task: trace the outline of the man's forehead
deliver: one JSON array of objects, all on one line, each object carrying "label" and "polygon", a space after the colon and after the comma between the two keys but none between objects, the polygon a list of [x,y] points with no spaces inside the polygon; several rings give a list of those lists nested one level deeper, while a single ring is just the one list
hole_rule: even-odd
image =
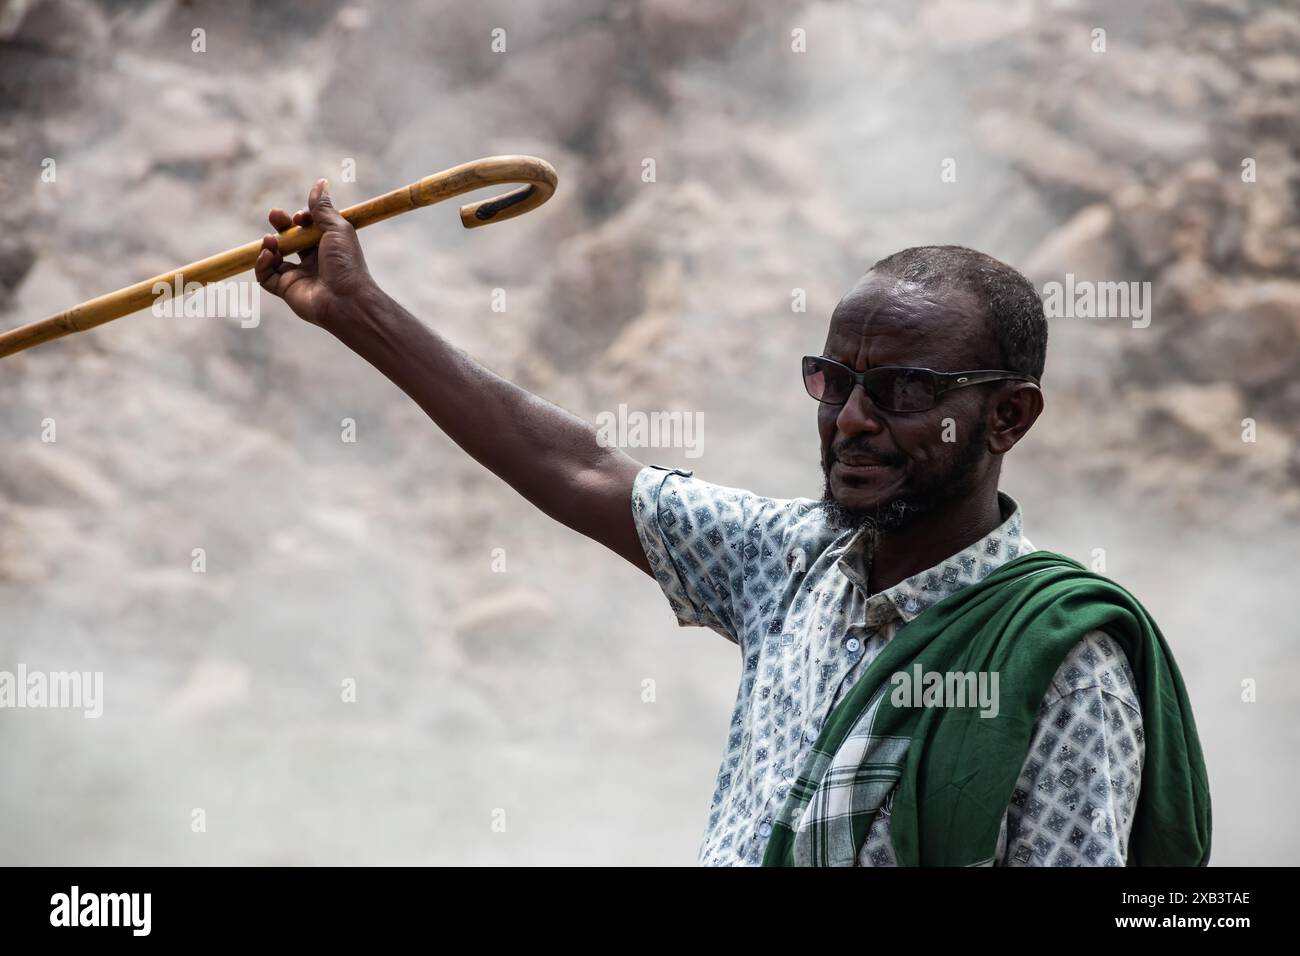
[{"label": "man's forehead", "polygon": [[954,289],[924,288],[917,284],[869,273],[837,304],[831,318],[826,344],[826,355],[848,361],[861,360],[871,365],[900,364],[943,368],[977,360],[977,364],[987,363],[989,335],[978,300],[972,294]]}]

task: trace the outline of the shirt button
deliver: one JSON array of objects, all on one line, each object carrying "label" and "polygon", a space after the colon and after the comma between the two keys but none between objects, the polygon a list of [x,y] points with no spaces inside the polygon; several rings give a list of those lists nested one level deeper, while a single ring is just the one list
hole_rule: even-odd
[{"label": "shirt button", "polygon": [[855,654],[861,649],[861,642],[856,638],[851,638],[846,641],[845,646],[846,650],[850,653]]},{"label": "shirt button", "polygon": [[818,735],[812,730],[810,729],[804,732],[804,741],[810,744],[815,743]]},{"label": "shirt button", "polygon": [[759,827],[759,832],[761,836],[765,838],[771,835],[773,828],[769,822],[764,821]]}]

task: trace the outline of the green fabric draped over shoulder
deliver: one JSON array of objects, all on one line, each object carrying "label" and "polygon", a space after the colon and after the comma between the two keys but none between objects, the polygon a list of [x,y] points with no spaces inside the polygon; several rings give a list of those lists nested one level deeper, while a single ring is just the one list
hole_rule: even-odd
[{"label": "green fabric draped over shoulder", "polygon": [[[1114,582],[1057,553],[1036,551],[1014,560],[928,609],[903,627],[830,714],[774,824],[763,865],[853,865],[877,811],[892,791],[891,834],[899,865],[991,865],[1000,827],[1028,751],[1037,711],[1065,655],[1091,630],[1104,630],[1123,648],[1131,667],[1142,710],[1145,750],[1140,790],[1129,841],[1128,865],[1205,866],[1210,855],[1211,815],[1208,778],[1189,700],[1172,655],[1157,625],[1133,596]],[[996,716],[983,716],[978,706],[917,706],[890,693],[894,674],[914,673],[919,665],[921,672],[998,674],[999,701]]]}]

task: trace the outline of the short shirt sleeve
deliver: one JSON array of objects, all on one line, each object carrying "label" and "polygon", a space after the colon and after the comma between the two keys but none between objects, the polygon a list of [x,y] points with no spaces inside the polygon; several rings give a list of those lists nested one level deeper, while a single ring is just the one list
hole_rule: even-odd
[{"label": "short shirt sleeve", "polygon": [[759,583],[769,595],[776,578],[786,575],[780,543],[797,501],[766,498],[743,490],[715,485],[693,477],[690,472],[648,465],[636,477],[631,501],[636,528],[650,568],[681,625],[709,627],[743,647],[746,621],[756,609],[749,600]]},{"label": "short shirt sleeve", "polygon": [[1005,821],[1007,828],[1004,863],[1011,866],[1123,866],[1127,863],[1128,842],[1140,792],[1145,745],[1141,710],[1129,661],[1117,642],[1101,630],[1088,633],[1060,666],[1038,712],[1030,748]]}]

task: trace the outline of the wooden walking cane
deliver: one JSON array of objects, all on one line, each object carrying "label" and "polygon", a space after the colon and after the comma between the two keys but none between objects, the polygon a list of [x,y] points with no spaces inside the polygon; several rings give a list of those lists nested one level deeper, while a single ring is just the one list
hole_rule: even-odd
[{"label": "wooden walking cane", "polygon": [[[503,155],[479,159],[433,174],[415,183],[342,210],[340,215],[357,229],[482,187],[510,183],[525,183],[523,187],[493,198],[462,206],[459,214],[466,229],[519,216],[545,203],[553,193],[558,179],[554,168],[542,159],[524,155]],[[225,279],[253,268],[263,246],[260,239],[93,299],[42,320],[0,333],[0,358],[54,339],[86,330],[148,307],[156,300],[155,283],[171,287],[179,275],[183,284],[205,284]],[[322,236],[318,226],[304,228],[295,226],[279,234],[279,249],[285,257],[316,245]]]}]

